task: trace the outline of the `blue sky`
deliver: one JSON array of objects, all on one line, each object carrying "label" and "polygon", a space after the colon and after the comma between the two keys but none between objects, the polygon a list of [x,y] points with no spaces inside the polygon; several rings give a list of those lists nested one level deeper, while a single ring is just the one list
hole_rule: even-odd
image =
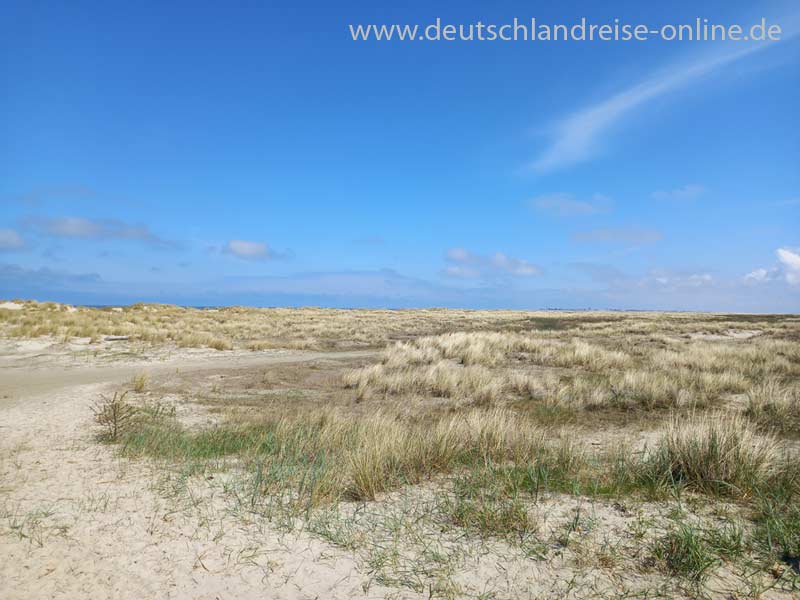
[{"label": "blue sky", "polygon": [[[157,301],[197,305],[445,306],[531,308],[612,308],[797,312],[800,306],[800,43],[797,3],[741,2],[459,2],[355,3],[208,3],[13,2],[4,4],[0,45],[0,296],[94,304]],[[704,42],[353,42],[348,24],[509,22],[534,16],[543,23],[599,22],[693,23],[696,18],[747,25],[764,17],[784,28],[782,41],[769,44]]]}]

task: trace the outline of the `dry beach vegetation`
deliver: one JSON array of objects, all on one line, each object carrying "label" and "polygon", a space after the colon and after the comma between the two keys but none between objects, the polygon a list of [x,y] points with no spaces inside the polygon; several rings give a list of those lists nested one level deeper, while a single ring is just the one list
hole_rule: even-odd
[{"label": "dry beach vegetation", "polygon": [[[3,374],[53,368],[94,378],[44,393],[51,405],[33,407],[21,375],[9,395],[14,403],[1,409],[3,432],[12,431],[0,447],[0,543],[12,559],[1,570],[18,597],[59,596],[57,584],[32,582],[41,563],[58,551],[75,551],[87,519],[106,524],[105,534],[135,535],[136,521],[124,516],[122,489],[159,507],[140,522],[148,550],[120,543],[91,560],[147,564],[148,552],[159,548],[172,573],[185,569],[193,576],[134,589],[143,597],[200,598],[215,584],[221,597],[563,598],[793,598],[800,592],[800,320],[790,315],[527,311],[258,309],[244,308],[197,309],[152,305],[97,309],[17,301],[0,306]],[[105,499],[100,503],[88,477],[59,494],[41,492],[55,481],[22,475],[25,466],[55,457],[82,470],[95,463]],[[40,435],[65,425],[59,453]],[[44,509],[36,490],[52,500]]]}]

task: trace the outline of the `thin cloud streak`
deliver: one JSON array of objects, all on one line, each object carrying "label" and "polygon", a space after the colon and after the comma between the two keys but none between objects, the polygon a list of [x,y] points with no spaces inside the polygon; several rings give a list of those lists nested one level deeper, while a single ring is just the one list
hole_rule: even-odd
[{"label": "thin cloud streak", "polygon": [[264,260],[270,258],[274,258],[274,254],[270,248],[266,243],[241,240],[231,240],[223,247],[222,252],[228,254],[241,258],[251,260]]},{"label": "thin cloud streak", "polygon": [[[620,92],[605,100],[574,113],[556,125],[555,139],[545,151],[529,165],[534,172],[544,174],[588,160],[599,152],[603,135],[627,115],[648,102],[696,81],[729,64],[779,43],[775,42],[749,43],[744,48],[686,66],[678,66],[647,79]],[[785,41],[797,35],[797,28],[791,27],[784,31],[781,41]]]},{"label": "thin cloud streak", "polygon": [[153,233],[147,226],[139,224],[131,224],[115,219],[91,219],[80,217],[58,217],[56,218],[34,218],[26,220],[26,224],[31,226],[50,236],[65,238],[92,240],[125,240],[141,242],[156,248],[167,249],[174,249],[179,246],[176,242],[162,238]]}]

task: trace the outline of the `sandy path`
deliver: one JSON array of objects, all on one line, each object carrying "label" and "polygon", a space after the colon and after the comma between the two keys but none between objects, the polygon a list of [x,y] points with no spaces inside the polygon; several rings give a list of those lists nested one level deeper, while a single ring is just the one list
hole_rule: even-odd
[{"label": "sandy path", "polygon": [[[126,378],[142,368],[113,366],[64,370],[2,369],[2,395],[8,396],[0,406],[0,598],[7,599],[79,598],[140,599],[149,598],[200,599],[396,597],[397,591],[371,583],[349,555],[303,533],[282,534],[264,522],[248,524],[226,512],[222,498],[205,498],[201,506],[183,507],[162,488],[156,489],[158,479],[145,462],[130,462],[116,457],[113,448],[97,444],[92,438],[90,401],[109,388],[108,382]],[[292,352],[228,362],[166,363],[148,367],[149,372],[165,369],[239,368],[250,361],[258,366],[318,359],[361,356],[367,353],[306,353]]]},{"label": "sandy path", "polygon": [[197,358],[178,357],[160,362],[142,362],[72,367],[20,367],[12,360],[0,360],[0,409],[15,405],[24,398],[41,397],[68,387],[93,383],[122,383],[138,373],[145,372],[151,375],[177,370],[188,371],[211,369],[231,369],[247,367],[267,367],[271,365],[304,362],[325,359],[341,360],[374,356],[377,352],[368,350],[337,352],[268,351],[249,355],[232,357],[209,355]]}]

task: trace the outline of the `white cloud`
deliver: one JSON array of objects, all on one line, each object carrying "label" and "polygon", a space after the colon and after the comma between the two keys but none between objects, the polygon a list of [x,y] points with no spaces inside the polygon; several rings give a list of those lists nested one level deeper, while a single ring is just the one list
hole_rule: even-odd
[{"label": "white cloud", "polygon": [[564,193],[557,193],[547,195],[539,196],[530,200],[530,205],[538,210],[562,217],[581,216],[589,215],[607,212],[608,208],[604,205],[610,200],[605,196],[600,194],[595,194],[590,201],[585,201],[579,200],[570,194]]},{"label": "white cloud", "polygon": [[241,240],[231,240],[223,247],[223,253],[229,254],[241,258],[255,260],[260,260],[274,257],[267,243]]},{"label": "white cloud", "polygon": [[785,248],[781,248],[776,251],[778,259],[782,265],[786,281],[791,285],[800,285],[800,254],[796,251]]},{"label": "white cloud", "polygon": [[696,184],[689,184],[682,187],[670,190],[662,190],[651,193],[651,197],[655,200],[664,201],[684,201],[694,199],[702,195],[706,191],[703,186]]},{"label": "white cloud", "polygon": [[497,252],[491,256],[490,261],[491,267],[519,276],[532,276],[539,275],[541,271],[538,267],[525,260],[510,257],[500,252]]},{"label": "white cloud", "polygon": [[153,233],[147,226],[127,223],[114,219],[91,219],[80,217],[60,217],[56,218],[34,218],[27,221],[32,225],[50,235],[59,237],[104,240],[114,239],[138,241],[161,248],[174,248],[178,246],[175,242],[161,238]]},{"label": "white cloud", "polygon": [[745,275],[743,279],[747,283],[760,283],[771,280],[771,272],[764,268],[758,268]]},{"label": "white cloud", "polygon": [[12,250],[22,248],[24,245],[24,241],[20,234],[14,230],[10,229],[0,229],[0,250]]},{"label": "white cloud", "polygon": [[[778,42],[751,42],[745,45],[739,44],[738,49],[687,65],[678,65],[650,77],[617,93],[606,99],[577,111],[556,124],[554,131],[554,139],[548,148],[530,165],[534,171],[541,173],[551,172],[586,160],[596,155],[601,149],[604,136],[624,118],[650,101],[700,80],[718,69]],[[782,41],[794,36],[797,32],[785,27]]]},{"label": "white cloud", "polygon": [[506,274],[523,277],[537,276],[541,273],[540,268],[526,260],[512,257],[501,252],[497,252],[487,256],[475,254],[463,248],[455,247],[446,251],[446,259],[457,264],[446,268],[444,272],[448,276],[464,278],[487,278],[501,274]]},{"label": "white cloud", "polygon": [[775,251],[779,264],[770,269],[764,268],[758,268],[745,275],[742,279],[744,283],[751,285],[777,281],[782,278],[790,285],[800,285],[800,252],[798,249],[780,248]]}]

